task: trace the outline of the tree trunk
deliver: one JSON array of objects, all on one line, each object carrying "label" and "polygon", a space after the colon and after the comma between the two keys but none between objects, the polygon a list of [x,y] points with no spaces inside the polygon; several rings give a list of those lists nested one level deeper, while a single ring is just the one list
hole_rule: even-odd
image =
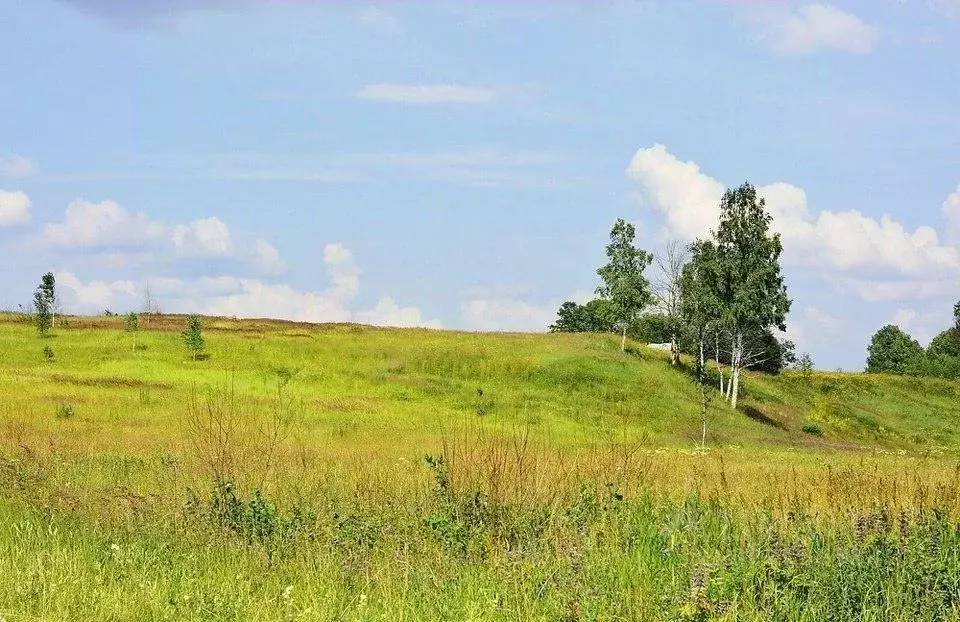
[{"label": "tree trunk", "polygon": [[674,331],[671,335],[671,365],[678,365],[680,361],[678,340],[677,336]]},{"label": "tree trunk", "polygon": [[734,354],[732,358],[734,362],[731,381],[731,390],[730,401],[732,408],[736,409],[737,405],[741,372],[743,348],[743,337],[742,332],[736,330],[734,341]]},{"label": "tree trunk", "polygon": [[625,345],[627,328],[625,324],[622,331],[621,350],[621,352],[625,352]]}]

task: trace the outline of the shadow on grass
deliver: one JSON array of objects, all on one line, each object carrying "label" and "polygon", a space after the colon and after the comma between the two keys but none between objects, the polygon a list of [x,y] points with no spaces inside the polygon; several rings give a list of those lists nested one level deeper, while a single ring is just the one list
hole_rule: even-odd
[{"label": "shadow on grass", "polygon": [[780,422],[774,419],[756,407],[751,405],[740,404],[737,408],[749,418],[762,424],[776,428],[787,432],[786,426]]}]

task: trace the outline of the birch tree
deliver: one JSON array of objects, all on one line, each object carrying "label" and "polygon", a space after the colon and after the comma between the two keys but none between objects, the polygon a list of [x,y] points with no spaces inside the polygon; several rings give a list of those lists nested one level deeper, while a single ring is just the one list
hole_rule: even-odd
[{"label": "birch tree", "polygon": [[774,326],[785,331],[785,319],[791,305],[781,271],[780,262],[782,246],[779,234],[770,232],[772,217],[766,210],[765,201],[751,184],[745,183],[739,187],[727,191],[721,200],[719,225],[714,235],[716,246],[718,271],[717,294],[723,308],[722,320],[730,332],[730,384],[728,390],[728,398],[732,407],[736,409],[742,369],[747,365],[745,336],[755,331],[763,331]]},{"label": "birch tree", "polygon": [[609,302],[611,312],[622,332],[621,351],[625,350],[626,333],[629,326],[652,300],[649,282],[643,273],[645,269],[652,261],[652,255],[634,245],[635,227],[630,223],[618,218],[610,234],[610,243],[606,248],[608,263],[596,271],[602,280],[602,285],[595,292]]},{"label": "birch tree", "polygon": [[710,333],[715,327],[721,316],[720,302],[716,295],[717,289],[716,282],[718,271],[716,248],[711,240],[696,240],[689,248],[690,261],[681,269],[682,287],[682,295],[680,309],[682,320],[693,332],[698,351],[697,368],[697,378],[701,383],[705,381],[707,343]]},{"label": "birch tree", "polygon": [[666,317],[670,339],[671,364],[676,365],[680,363],[680,351],[679,338],[682,327],[682,311],[684,276],[683,271],[689,257],[688,248],[676,241],[668,243],[663,253],[655,257],[655,263],[657,270],[657,275],[654,281],[654,292],[657,310]]}]

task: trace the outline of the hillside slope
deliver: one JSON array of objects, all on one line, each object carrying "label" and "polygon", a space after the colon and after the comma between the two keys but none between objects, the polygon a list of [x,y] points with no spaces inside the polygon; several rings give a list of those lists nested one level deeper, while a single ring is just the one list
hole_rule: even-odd
[{"label": "hillside slope", "polygon": [[[445,432],[468,421],[511,430],[523,429],[561,444],[578,445],[620,437],[651,446],[693,446],[700,438],[700,395],[687,370],[672,368],[663,355],[638,345],[621,355],[616,338],[591,334],[492,334],[210,318],[204,321],[209,359],[192,362],[177,333],[186,321],[180,316],[147,317],[137,339],[141,349],[134,350],[133,336],[123,331],[123,318],[71,318],[48,339],[39,339],[32,327],[13,314],[0,315],[1,420],[9,438],[56,437],[63,447],[92,452],[163,448],[183,437],[182,423],[192,396],[233,395],[244,409],[271,409],[279,390],[296,411],[310,440],[336,450],[340,440],[393,455],[431,445]],[[778,377],[748,374],[741,410],[732,411],[714,394],[707,414],[708,444],[901,449],[952,453],[960,438],[954,423],[960,414],[960,384],[946,381],[843,373],[816,373],[808,378],[791,371]],[[824,433],[822,438],[803,432],[804,423],[816,423]],[[69,405],[74,416],[58,420],[55,413]],[[48,363],[41,351],[49,344],[56,358]]]}]

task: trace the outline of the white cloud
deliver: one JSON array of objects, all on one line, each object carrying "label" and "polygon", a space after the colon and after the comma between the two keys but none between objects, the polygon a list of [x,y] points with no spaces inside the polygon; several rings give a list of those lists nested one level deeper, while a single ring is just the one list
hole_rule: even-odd
[{"label": "white cloud", "polygon": [[693,162],[681,162],[660,143],[650,148],[638,150],[626,170],[627,176],[643,185],[645,202],[655,209],[663,213],[672,232],[686,240],[691,240],[708,234],[711,228],[716,226],[719,201],[724,191],[724,184],[702,173],[698,165]]},{"label": "white cloud", "polygon": [[440,327],[440,320],[426,318],[418,307],[401,307],[391,296],[382,296],[374,308],[354,311],[350,308],[360,289],[360,269],[356,264],[350,250],[340,243],[329,243],[323,249],[323,260],[330,283],[327,289],[317,292],[300,290],[285,284],[271,284],[256,279],[225,277],[202,279],[196,283],[178,283],[179,295],[186,300],[180,303],[183,310],[196,311],[212,315],[244,317],[265,317],[314,322],[357,322],[377,325],[410,327],[415,326]]},{"label": "white cloud", "polygon": [[19,155],[14,154],[10,156],[0,156],[0,175],[12,178],[25,178],[36,174],[38,170],[36,163],[30,159]]},{"label": "white cloud", "polygon": [[790,317],[784,337],[794,341],[799,352],[808,349],[812,346],[837,337],[841,333],[842,325],[840,320],[815,307],[806,306],[799,316]]},{"label": "white cloud", "polygon": [[30,221],[32,204],[31,200],[27,194],[21,191],[8,191],[0,190],[0,227],[6,227],[26,224]]},{"label": "white cloud", "polygon": [[465,301],[460,308],[461,324],[466,328],[473,330],[496,331],[530,331],[543,332],[554,322],[559,304],[536,305],[522,300],[509,298],[493,298],[489,299],[476,299]]},{"label": "white cloud", "polygon": [[353,320],[366,324],[400,327],[418,327],[441,328],[441,322],[436,319],[426,319],[418,307],[400,307],[389,295],[380,298],[376,306],[372,309],[355,313]]},{"label": "white cloud", "polygon": [[951,243],[960,243],[960,185],[958,185],[955,191],[948,196],[941,206],[942,213],[948,224],[948,238]]},{"label": "white cloud", "polygon": [[831,5],[823,3],[811,3],[793,10],[787,7],[763,7],[759,16],[762,30],[760,38],[776,52],[791,55],[810,54],[826,50],[835,50],[861,54],[870,52],[879,38],[879,31],[856,16]]},{"label": "white cloud", "polygon": [[[926,295],[960,278],[960,248],[940,242],[937,232],[930,226],[921,226],[911,231],[885,214],[878,220],[854,209],[837,212],[824,211],[814,214],[809,210],[806,193],[800,188],[783,182],[759,187],[757,192],[765,198],[773,219],[773,228],[783,236],[785,265],[813,268],[854,290],[864,298],[878,299],[900,295],[906,298]],[[643,202],[663,214],[668,233],[685,240],[706,235],[717,224],[719,213],[718,206],[724,190],[724,184],[703,173],[694,162],[681,162],[661,144],[637,151],[626,172],[630,178],[641,184]],[[954,199],[950,198],[944,205],[944,212],[951,217]]]},{"label": "white cloud", "polygon": [[479,104],[495,102],[501,96],[501,92],[496,89],[445,84],[418,85],[388,84],[384,83],[368,85],[362,88],[357,94],[360,99],[407,104]]},{"label": "white cloud", "polygon": [[[257,237],[238,245],[234,243],[229,227],[217,217],[198,219],[186,224],[168,226],[152,219],[147,214],[130,212],[113,200],[106,200],[96,203],[79,199],[68,204],[62,222],[45,224],[41,234],[41,241],[60,248],[87,252],[98,251],[105,257],[109,255],[122,262],[131,258],[129,249],[136,249],[144,260],[167,260],[172,256],[184,258],[224,257],[250,264],[261,273],[273,275],[281,273],[285,268],[285,263],[278,250],[265,240]],[[2,206],[3,196],[0,192],[0,217],[3,213]]]},{"label": "white cloud", "polygon": [[96,203],[78,199],[67,206],[63,223],[46,224],[43,231],[43,236],[46,241],[57,246],[84,250],[111,247],[125,247],[156,243],[165,234],[163,225],[153,221],[143,214],[131,214],[113,200],[107,200]]},{"label": "white cloud", "polygon": [[350,250],[339,243],[330,243],[325,246],[323,250],[324,261],[332,286],[329,291],[329,295],[335,300],[343,304],[347,303],[355,297],[359,291],[359,278],[361,271],[354,261]]},{"label": "white cloud", "polygon": [[178,225],[172,229],[170,238],[178,255],[185,256],[229,256],[233,251],[233,244],[230,232],[225,223],[215,216],[194,221],[186,225]]},{"label": "white cloud", "polygon": [[261,271],[268,274],[280,274],[286,269],[286,263],[282,258],[278,250],[268,242],[262,238],[256,238],[251,247],[251,256],[253,264]]},{"label": "white cloud", "polygon": [[125,306],[131,308],[136,300],[137,289],[133,282],[128,280],[83,282],[72,272],[64,270],[54,273],[61,296],[65,295],[65,304],[72,312],[97,313],[107,309],[117,310]]},{"label": "white cloud", "polygon": [[929,344],[933,337],[951,325],[951,314],[942,310],[928,311],[920,311],[910,308],[900,308],[895,311],[891,323],[897,326],[915,338],[925,347]]}]

